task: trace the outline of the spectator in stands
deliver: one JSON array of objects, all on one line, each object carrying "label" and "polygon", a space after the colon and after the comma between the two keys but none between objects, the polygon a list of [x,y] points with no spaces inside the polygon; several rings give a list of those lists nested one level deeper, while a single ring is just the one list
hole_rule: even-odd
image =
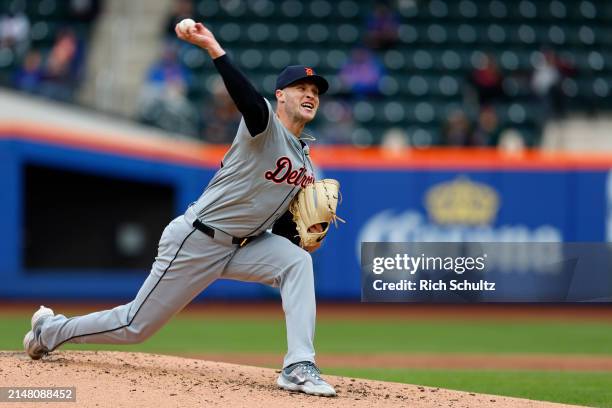
[{"label": "spectator in stands", "polygon": [[375,4],[372,14],[367,17],[365,35],[365,44],[370,48],[382,50],[392,48],[398,41],[398,33],[400,24],[399,15],[385,2],[380,2]]},{"label": "spectator in stands", "polygon": [[190,72],[180,63],[175,45],[167,42],[163,48],[161,58],[153,64],[149,71],[147,79],[147,83],[159,89],[162,89],[167,87],[178,86],[185,88],[189,85],[190,79]]},{"label": "spectator in stands", "polygon": [[463,110],[457,109],[451,113],[442,131],[442,143],[449,146],[468,146],[472,145],[472,127],[468,118]]},{"label": "spectator in stands", "polygon": [[43,69],[42,78],[43,81],[40,89],[40,93],[45,96],[58,100],[69,102],[73,100],[75,91],[78,86],[82,72],[81,71],[83,63],[84,49],[73,30],[68,27],[59,31],[55,41],[50,51]]},{"label": "spectator in stands", "polygon": [[497,146],[499,150],[503,151],[508,154],[520,154],[525,148],[525,141],[522,135],[515,129],[511,128],[503,130],[500,135],[499,142]]},{"label": "spectator in stands", "polygon": [[343,89],[343,93],[348,96],[354,97],[359,99],[368,96],[379,95],[379,83],[384,73],[384,68],[381,62],[372,52],[365,48],[361,47],[353,50],[349,59],[341,69],[339,74]]},{"label": "spectator in stands", "polygon": [[219,76],[214,82],[211,98],[208,103],[204,105],[204,109],[202,113],[202,129],[201,133],[205,142],[222,144],[227,143],[232,143],[235,135],[235,131],[241,119],[241,115],[233,101],[228,93],[224,84]]},{"label": "spectator in stands", "polygon": [[198,117],[197,113],[187,98],[187,92],[190,82],[189,72],[181,65],[177,55],[175,43],[167,43],[164,47],[160,59],[154,63],[150,69],[140,97],[140,119],[145,123],[151,124],[172,132],[197,137],[198,129]]},{"label": "spectator in stands", "polygon": [[26,53],[29,46],[30,22],[28,18],[24,13],[13,9],[4,14],[0,15],[0,49],[10,49],[15,55],[16,59],[20,59]]},{"label": "spectator in stands", "polygon": [[541,114],[537,115],[544,121],[551,118],[555,119],[565,116],[566,108],[566,98],[562,92],[561,85],[564,78],[571,75],[573,71],[573,67],[559,58],[552,50],[544,50],[541,57],[536,61],[531,79],[531,88],[542,110]]},{"label": "spectator in stands", "polygon": [[30,50],[24,59],[23,64],[14,71],[12,78],[12,86],[20,90],[31,93],[37,93],[41,84],[43,71],[42,58],[41,53],[37,50]]},{"label": "spectator in stands", "polygon": [[497,146],[499,141],[501,130],[497,114],[495,110],[492,106],[487,106],[482,108],[478,117],[478,121],[471,136],[471,145],[476,146]]},{"label": "spectator in stands", "polygon": [[484,107],[495,103],[502,99],[504,95],[502,84],[503,82],[503,76],[494,58],[490,55],[483,55],[480,59],[471,73],[468,82],[471,86],[471,90],[475,95],[475,101],[477,106]]},{"label": "spectator in stands", "polygon": [[403,154],[404,150],[410,146],[409,136],[405,130],[397,127],[393,127],[386,130],[382,137],[381,142],[381,146],[385,153],[395,155],[399,155]]}]

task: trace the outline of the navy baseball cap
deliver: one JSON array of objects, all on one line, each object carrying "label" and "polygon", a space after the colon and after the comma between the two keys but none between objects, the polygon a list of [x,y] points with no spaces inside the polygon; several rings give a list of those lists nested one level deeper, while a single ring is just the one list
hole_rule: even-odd
[{"label": "navy baseball cap", "polygon": [[313,68],[300,65],[293,65],[291,66],[287,66],[278,76],[276,84],[276,89],[282,89],[300,80],[307,80],[313,83],[318,87],[320,96],[328,90],[329,85],[326,79],[316,74]]}]

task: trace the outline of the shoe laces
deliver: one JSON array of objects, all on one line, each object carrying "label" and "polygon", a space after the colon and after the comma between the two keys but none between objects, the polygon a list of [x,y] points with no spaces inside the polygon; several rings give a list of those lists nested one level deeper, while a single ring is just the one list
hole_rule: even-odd
[{"label": "shoe laces", "polygon": [[322,380],[319,374],[321,373],[319,369],[315,364],[311,362],[308,362],[304,364],[304,371],[312,376],[318,380]]}]

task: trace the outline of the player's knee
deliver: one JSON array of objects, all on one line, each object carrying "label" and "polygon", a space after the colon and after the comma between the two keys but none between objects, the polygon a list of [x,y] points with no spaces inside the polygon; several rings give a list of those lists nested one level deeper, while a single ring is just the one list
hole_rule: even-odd
[{"label": "player's knee", "polygon": [[296,262],[300,264],[307,265],[311,265],[312,263],[312,257],[310,253],[300,248],[296,251],[295,258]]},{"label": "player's knee", "polygon": [[133,344],[137,344],[143,342],[153,335],[156,332],[151,327],[145,326],[131,326],[128,328],[130,333],[129,338],[129,342]]},{"label": "player's knee", "polygon": [[297,248],[299,249],[295,252],[293,260],[289,266],[289,274],[291,274],[300,280],[308,280],[312,279],[313,271],[313,266],[311,254],[304,250]]}]

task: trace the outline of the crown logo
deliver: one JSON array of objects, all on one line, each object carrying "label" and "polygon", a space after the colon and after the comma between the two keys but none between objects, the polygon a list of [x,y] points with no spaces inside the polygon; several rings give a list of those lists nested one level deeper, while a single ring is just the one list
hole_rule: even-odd
[{"label": "crown logo", "polygon": [[471,181],[465,176],[461,176],[452,181],[441,183],[431,188],[426,194],[425,203],[430,218],[435,222],[442,225],[454,224],[467,225],[487,225],[493,222],[499,208],[499,197],[497,192],[487,185]]}]

